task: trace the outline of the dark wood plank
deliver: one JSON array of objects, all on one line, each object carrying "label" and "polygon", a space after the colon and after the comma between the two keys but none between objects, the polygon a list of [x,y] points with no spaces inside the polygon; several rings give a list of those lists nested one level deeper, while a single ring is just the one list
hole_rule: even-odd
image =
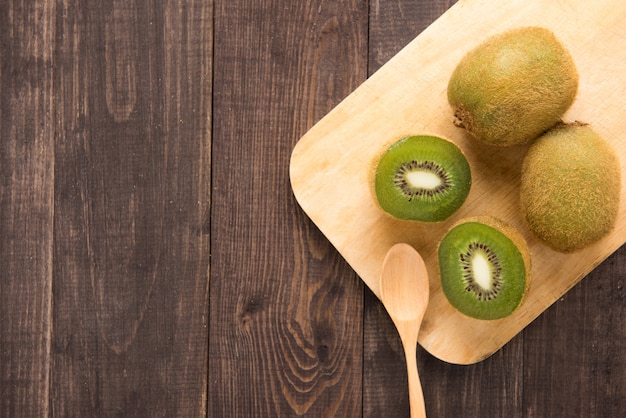
[{"label": "dark wood plank", "polygon": [[216,3],[214,131],[214,166],[212,212],[212,254],[209,362],[209,417],[361,416],[362,304],[360,280],[298,207],[291,192],[288,170],[291,151],[301,135],[366,78],[367,2],[354,0],[339,2],[312,1],[302,2],[229,0]]},{"label": "dark wood plank", "polygon": [[206,364],[209,240],[211,72],[212,1],[196,0],[130,0],[86,1],[70,0],[58,3],[55,90],[58,122],[55,152],[54,328],[51,396],[54,416],[204,416],[206,411]]},{"label": "dark wood plank", "polygon": [[588,417],[622,417],[626,408],[626,293],[624,286],[626,279],[626,246],[623,246],[524,330],[524,415],[532,417],[565,416]]},{"label": "dark wood plank", "polygon": [[54,117],[50,106],[53,92],[52,61],[54,44],[53,9],[54,2],[45,0],[27,2],[8,0],[0,3],[0,281],[0,417],[46,417],[49,411],[48,397],[51,329],[52,248],[53,224]]},{"label": "dark wood plank", "polygon": [[[522,369],[523,339],[518,337],[507,344],[504,349],[479,364],[465,367],[447,364],[435,358],[422,349],[418,347],[418,364],[428,416],[445,417],[476,416],[516,416],[521,409],[522,395]],[[364,417],[392,416],[397,417],[409,416],[407,383],[403,352],[398,335],[384,308],[371,292],[366,291],[364,310]],[[370,20],[370,73],[376,71],[432,22],[453,5],[455,1],[431,1],[377,0],[373,4]]]},{"label": "dark wood plank", "polygon": [[[406,377],[400,341],[383,307],[298,207],[290,191],[288,171],[290,153],[299,137],[455,1],[363,0],[292,2],[272,1],[150,0],[6,0],[0,6],[0,370],[0,417],[82,416],[242,416],[408,416]],[[471,367],[445,364],[419,348],[418,357],[429,417],[471,416],[621,416],[626,407],[625,310],[626,247],[622,247],[493,357]],[[209,312],[209,255],[211,250],[211,303]],[[213,17],[216,21],[215,58],[213,52]]]},{"label": "dark wood plank", "polygon": [[[445,417],[518,416],[522,407],[523,381],[523,339],[518,336],[508,343],[504,348],[480,363],[469,366],[461,366],[444,363],[419,347],[417,355],[418,366],[428,416]],[[373,294],[367,291],[364,307],[364,400],[363,417],[394,416],[392,417],[409,417],[409,408],[405,359],[399,337],[384,308]]]},{"label": "dark wood plank", "polygon": [[391,58],[453,5],[458,0],[370,0],[369,75],[375,72]]}]

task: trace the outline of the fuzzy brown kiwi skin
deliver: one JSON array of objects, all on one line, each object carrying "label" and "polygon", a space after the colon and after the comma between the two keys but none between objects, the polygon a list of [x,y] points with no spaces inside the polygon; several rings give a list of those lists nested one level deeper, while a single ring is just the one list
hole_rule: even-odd
[{"label": "fuzzy brown kiwi skin", "polygon": [[526,143],[535,138],[558,122],[575,99],[578,87],[578,74],[572,58],[568,51],[549,29],[535,27],[524,27],[514,29],[491,37],[464,56],[455,69],[448,84],[448,100],[454,111],[455,125],[464,129],[473,137],[487,144],[497,146],[508,146]]},{"label": "fuzzy brown kiwi skin", "polygon": [[523,218],[530,231],[551,248],[561,253],[570,253],[582,250],[603,238],[613,230],[619,213],[621,188],[621,171],[619,159],[608,143],[594,131],[590,125],[580,122],[568,124],[558,124],[535,141],[529,149],[522,165],[522,171],[520,193],[520,202]]}]

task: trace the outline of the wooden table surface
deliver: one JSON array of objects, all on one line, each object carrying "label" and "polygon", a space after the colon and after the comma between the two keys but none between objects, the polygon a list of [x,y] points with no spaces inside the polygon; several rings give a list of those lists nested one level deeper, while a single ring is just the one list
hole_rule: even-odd
[{"label": "wooden table surface", "polygon": [[[0,417],[289,417],[409,417],[403,353],[395,329],[381,304],[297,205],[289,185],[289,159],[296,141],[315,123],[455,2],[440,0],[262,0],[4,0],[0,8]],[[418,360],[429,417],[620,417],[626,409],[626,246],[622,247],[499,351],[481,363],[465,366],[446,364],[418,348]]]}]

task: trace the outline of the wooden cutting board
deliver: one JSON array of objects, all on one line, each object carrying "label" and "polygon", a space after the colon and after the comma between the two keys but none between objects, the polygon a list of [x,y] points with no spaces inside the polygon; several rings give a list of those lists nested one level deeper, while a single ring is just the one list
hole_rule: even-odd
[{"label": "wooden cutting board", "polygon": [[[397,242],[409,242],[424,256],[430,275],[430,304],[420,332],[419,343],[434,356],[451,363],[470,364],[488,357],[506,343],[626,241],[626,187],[622,187],[619,217],[615,230],[600,242],[580,252],[568,255],[554,252],[532,236],[523,223],[518,206],[520,168],[527,146],[500,149],[477,144],[452,124],[453,117],[446,98],[446,87],[451,72],[465,53],[489,36],[514,27],[533,25],[550,28],[572,53],[580,75],[579,92],[575,103],[564,117],[566,121],[586,121],[611,143],[621,160],[623,185],[626,181],[626,5],[622,0],[510,0],[504,3],[485,0],[461,0],[416,38],[303,136],[293,151],[290,167],[291,183],[295,197],[306,213],[375,294],[379,295],[379,279],[383,258],[388,249]],[[440,289],[436,252],[437,244],[452,223],[462,218],[480,214],[493,215],[520,229],[528,242],[532,257],[532,276],[529,293],[521,307],[510,317],[495,321],[474,320],[454,311]],[[473,186],[467,200],[460,210],[444,223],[426,224],[395,220],[384,214],[376,205],[370,186],[371,162],[388,145],[405,136],[415,134],[434,134],[455,142],[467,156],[473,171]]]}]

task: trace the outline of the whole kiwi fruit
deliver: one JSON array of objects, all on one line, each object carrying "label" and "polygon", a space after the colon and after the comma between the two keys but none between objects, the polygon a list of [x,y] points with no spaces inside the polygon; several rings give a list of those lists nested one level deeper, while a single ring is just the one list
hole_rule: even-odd
[{"label": "whole kiwi fruit", "polygon": [[456,125],[468,131],[470,135],[488,144],[499,146],[507,146],[525,143],[535,138],[558,122],[574,101],[578,87],[578,73],[570,53],[551,31],[540,27],[521,27],[492,36],[465,55],[454,70],[448,85],[448,100],[454,111]]},{"label": "whole kiwi fruit", "polygon": [[460,312],[470,317],[483,320],[493,320],[503,318],[514,312],[521,304],[527,292],[530,274],[530,255],[526,242],[517,229],[491,216],[479,216],[464,219],[453,225],[440,242],[438,248],[438,257],[441,285],[443,291],[450,304]]},{"label": "whole kiwi fruit", "polygon": [[588,125],[579,123],[557,125],[539,138],[530,146],[522,165],[520,196],[522,213],[531,231],[551,247],[560,252],[572,252],[586,247],[608,234],[615,224],[619,208],[621,187],[621,173],[619,159],[608,143]]},{"label": "whole kiwi fruit", "polygon": [[374,183],[374,190],[378,204],[385,212],[398,219],[426,222],[436,222],[445,220],[461,207],[469,192],[471,185],[471,173],[469,163],[459,148],[448,140],[434,136],[423,135],[406,137],[396,142],[386,149],[376,164]]}]

